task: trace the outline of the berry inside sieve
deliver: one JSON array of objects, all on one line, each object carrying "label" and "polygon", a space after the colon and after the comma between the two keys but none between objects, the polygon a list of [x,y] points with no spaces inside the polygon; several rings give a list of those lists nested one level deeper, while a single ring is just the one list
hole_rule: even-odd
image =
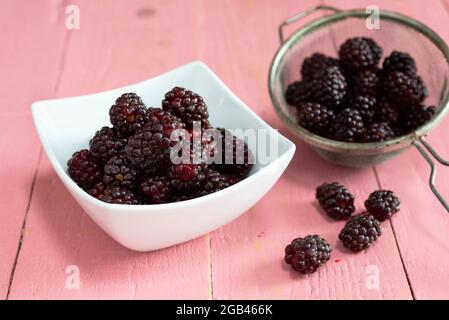
[{"label": "berry inside sieve", "polygon": [[[449,162],[442,159],[432,147],[426,142],[425,137],[444,117],[448,113],[449,95],[448,81],[449,77],[449,49],[445,42],[432,30],[421,22],[398,13],[379,10],[379,26],[374,28],[369,23],[373,12],[365,9],[342,10],[327,6],[317,6],[299,13],[281,23],[279,29],[280,46],[272,62],[269,74],[269,91],[273,105],[278,115],[291,131],[313,148],[324,159],[337,164],[354,167],[366,167],[375,165],[394,157],[414,145],[431,167],[429,183],[431,189],[448,212],[449,206],[435,187],[436,166],[434,160],[445,166],[449,166]],[[385,57],[395,50],[406,52],[414,57],[420,74],[429,90],[426,104],[436,106],[436,112],[432,119],[412,132],[385,141],[364,143],[343,142],[330,139],[312,133],[298,124],[296,110],[285,101],[284,94],[288,85],[298,79],[300,67],[305,58],[316,52],[337,58],[339,45],[349,38],[366,37],[373,38],[384,50]],[[320,11],[331,11],[331,13],[310,21],[286,37],[285,29],[290,25]]]}]

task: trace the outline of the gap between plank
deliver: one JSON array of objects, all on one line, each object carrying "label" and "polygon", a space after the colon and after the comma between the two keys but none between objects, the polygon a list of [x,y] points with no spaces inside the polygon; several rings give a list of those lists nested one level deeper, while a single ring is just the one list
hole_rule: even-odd
[{"label": "gap between plank", "polygon": [[[39,152],[38,159],[34,173],[29,195],[26,209],[21,228],[21,231],[18,245],[13,265],[11,272],[6,296],[6,300],[9,300],[11,290],[18,261],[22,247],[28,214],[29,214],[30,207],[36,181],[41,160],[43,150],[40,146]],[[64,35],[62,54],[59,64],[60,68],[56,78],[55,86],[53,90],[55,97],[59,91],[61,81],[65,68],[65,63],[70,40],[71,38],[71,32],[67,30]],[[64,0],[63,5],[67,2]]]},{"label": "gap between plank", "polygon": [[[408,274],[400,247],[398,241],[396,232],[393,224],[391,219],[389,219],[389,223],[391,227],[395,241],[396,246],[399,253],[400,258],[403,269],[406,276],[407,281],[413,300],[417,300]],[[379,189],[382,189],[382,187],[377,170],[375,166],[373,166],[373,170],[376,180]]]}]

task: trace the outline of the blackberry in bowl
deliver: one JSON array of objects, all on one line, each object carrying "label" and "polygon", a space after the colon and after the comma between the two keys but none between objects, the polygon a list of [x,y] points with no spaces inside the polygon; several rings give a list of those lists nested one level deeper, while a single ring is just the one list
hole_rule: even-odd
[{"label": "blackberry in bowl", "polygon": [[381,228],[380,221],[376,219],[373,215],[367,213],[363,213],[354,216],[347,222],[344,227],[341,231],[338,237],[344,246],[345,247],[354,252],[358,252],[367,249],[381,236],[382,232]]}]

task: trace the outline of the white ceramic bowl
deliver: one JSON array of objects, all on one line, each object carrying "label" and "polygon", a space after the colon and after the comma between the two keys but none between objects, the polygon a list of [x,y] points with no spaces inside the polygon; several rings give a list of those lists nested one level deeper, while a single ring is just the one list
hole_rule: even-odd
[{"label": "white ceramic bowl", "polygon": [[[295,145],[273,129],[261,119],[226,87],[224,83],[202,62],[196,61],[149,80],[128,86],[100,93],[76,97],[36,102],[32,105],[33,118],[42,144],[52,165],[65,186],[86,212],[102,229],[123,246],[136,251],[149,251],[171,246],[192,239],[209,232],[229,222],[242,214],[266,194],[287,167],[295,151]],[[241,182],[226,189],[197,199],[174,203],[155,205],[120,205],[104,203],[90,196],[75,184],[66,172],[66,163],[74,151],[88,147],[89,139],[100,126],[109,125],[108,110],[118,96],[126,92],[135,92],[140,95],[147,106],[160,106],[164,93],[176,86],[184,86],[202,95],[209,107],[211,123],[216,127],[265,129],[278,137],[278,156],[267,164],[262,165],[257,161],[249,177]],[[249,148],[255,148],[250,143]]]}]

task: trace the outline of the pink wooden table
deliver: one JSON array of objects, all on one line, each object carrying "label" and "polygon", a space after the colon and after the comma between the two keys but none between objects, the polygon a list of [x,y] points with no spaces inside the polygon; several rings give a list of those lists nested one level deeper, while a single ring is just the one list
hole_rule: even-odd
[{"label": "pink wooden table", "polygon": [[[211,299],[234,298],[313,299],[408,299],[449,298],[449,216],[428,190],[428,167],[415,150],[410,150],[395,160],[367,170],[345,169],[326,163],[301,142],[288,133],[271,106],[266,85],[269,65],[278,46],[277,25],[292,14],[316,4],[316,1],[232,0],[163,1],[139,0],[82,1],[44,0],[37,1],[5,0],[0,2],[0,68],[2,75],[0,90],[0,162],[1,166],[0,219],[0,297],[4,299],[121,298],[192,298]],[[250,106],[268,122],[297,143],[297,153],[290,167],[268,195],[239,219],[224,227],[200,238],[178,246],[152,253],[134,253],[118,245],[93,223],[64,188],[43,153],[32,123],[29,105],[36,100],[85,94],[100,91],[143,80],[195,59],[203,60]],[[315,187],[323,180],[340,180],[355,193],[359,209],[370,191],[380,187],[394,189],[402,199],[402,209],[391,224],[384,224],[384,234],[372,249],[359,254],[349,254],[337,243],[336,236],[342,224],[330,222],[318,213],[313,200]],[[331,261],[312,276],[298,276],[289,271],[282,262],[284,245],[292,238],[318,232],[336,247]],[[326,0],[319,3],[348,8],[376,4],[383,8],[402,12],[426,23],[449,42],[449,0],[433,1],[336,1]],[[449,118],[428,139],[444,156],[449,157],[447,141]],[[65,26],[67,4],[80,6],[80,30],[68,30]],[[439,172],[439,188],[449,198],[449,170]],[[66,285],[79,269],[80,288]]]}]

